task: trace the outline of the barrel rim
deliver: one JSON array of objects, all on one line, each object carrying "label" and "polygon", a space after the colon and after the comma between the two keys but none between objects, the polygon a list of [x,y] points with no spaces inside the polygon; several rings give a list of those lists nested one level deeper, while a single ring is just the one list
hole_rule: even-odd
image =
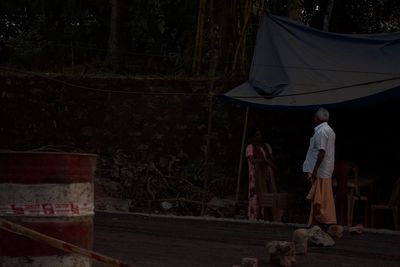
[{"label": "barrel rim", "polygon": [[97,154],[87,153],[77,153],[71,152],[73,153],[67,152],[52,152],[32,151],[6,151],[2,150],[1,152],[0,150],[0,155],[10,155],[8,154],[15,155],[19,155],[17,154],[26,155],[46,155],[65,156],[78,156],[93,157],[97,158],[98,156]]}]

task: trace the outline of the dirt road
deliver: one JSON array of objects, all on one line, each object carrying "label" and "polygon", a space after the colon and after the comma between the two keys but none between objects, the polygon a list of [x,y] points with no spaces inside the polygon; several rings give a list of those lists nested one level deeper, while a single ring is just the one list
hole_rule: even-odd
[{"label": "dirt road", "polygon": [[[240,264],[242,257],[255,257],[259,259],[261,266],[273,266],[268,263],[265,246],[268,241],[275,240],[290,240],[294,226],[282,226],[254,223],[233,222],[169,218],[151,217],[136,215],[101,213],[97,212],[95,218],[94,250],[128,262],[140,267],[229,267]],[[348,235],[337,241],[335,246],[330,248],[311,248],[307,256],[299,256],[297,266],[348,267],[352,266],[371,267],[387,266],[400,267],[400,234],[380,234],[366,233],[360,236]]]}]

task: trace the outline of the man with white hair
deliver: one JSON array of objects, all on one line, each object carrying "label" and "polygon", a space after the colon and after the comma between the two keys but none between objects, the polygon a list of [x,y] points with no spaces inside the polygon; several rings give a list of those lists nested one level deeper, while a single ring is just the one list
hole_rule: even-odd
[{"label": "man with white hair", "polygon": [[335,143],[336,135],[332,128],[328,125],[329,117],[329,111],[321,107],[314,116],[315,130],[313,137],[310,139],[310,143],[304,164],[303,165],[303,171],[312,184],[311,189],[307,197],[311,202],[311,210],[309,220],[309,225],[319,224],[325,226],[337,223],[334,199],[332,189],[332,180],[331,180],[334,168],[335,154]]}]

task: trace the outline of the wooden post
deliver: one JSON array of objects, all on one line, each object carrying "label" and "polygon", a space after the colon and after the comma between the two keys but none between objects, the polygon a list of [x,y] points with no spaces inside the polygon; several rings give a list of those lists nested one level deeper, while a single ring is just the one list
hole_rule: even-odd
[{"label": "wooden post", "polygon": [[214,102],[214,94],[213,94],[215,83],[215,76],[217,65],[217,57],[215,53],[214,55],[213,64],[212,64],[210,72],[211,76],[211,81],[208,96],[208,125],[205,156],[204,175],[204,179],[203,190],[201,210],[201,216],[203,216],[205,211],[206,203],[206,197],[208,189],[209,167],[209,160],[210,148],[212,129],[213,106]]},{"label": "wooden post", "polygon": [[238,204],[240,187],[241,175],[243,164],[243,158],[244,154],[246,137],[247,133],[249,112],[249,107],[246,108],[244,127],[243,125],[243,132],[241,148],[239,165],[238,170],[237,184],[236,191],[236,199],[235,197],[236,204]]}]

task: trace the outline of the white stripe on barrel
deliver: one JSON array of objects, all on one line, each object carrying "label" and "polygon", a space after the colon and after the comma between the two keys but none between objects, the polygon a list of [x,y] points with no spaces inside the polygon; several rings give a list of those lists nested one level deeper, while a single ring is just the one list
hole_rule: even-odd
[{"label": "white stripe on barrel", "polygon": [[61,216],[94,215],[93,198],[93,184],[89,183],[54,184],[35,184],[31,185],[7,183],[0,183],[0,216]]}]

